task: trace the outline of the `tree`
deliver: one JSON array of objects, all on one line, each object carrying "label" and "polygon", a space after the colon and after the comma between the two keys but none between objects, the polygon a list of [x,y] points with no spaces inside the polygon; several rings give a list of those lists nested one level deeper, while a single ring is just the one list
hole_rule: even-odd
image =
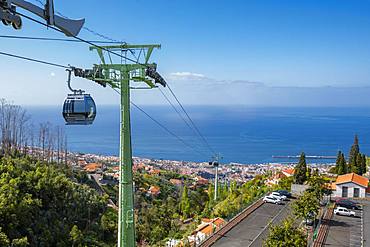
[{"label": "tree", "polygon": [[359,144],[359,142],[357,134],[356,134],[354,138],[354,142],[350,150],[349,156],[349,160],[348,162],[351,168],[351,172],[354,172],[354,168],[355,170],[357,166],[356,162],[357,160],[357,156],[360,151]]},{"label": "tree", "polygon": [[188,218],[190,215],[190,203],[189,199],[187,186],[185,185],[183,189],[181,200],[180,207],[181,213],[182,213],[184,218]]},{"label": "tree", "polygon": [[293,211],[294,215],[303,219],[307,219],[308,218],[312,215],[316,215],[318,212],[320,207],[319,202],[319,200],[314,192],[310,191],[305,191],[293,204]]},{"label": "tree", "polygon": [[74,225],[71,230],[70,233],[70,240],[72,241],[72,245],[73,247],[75,246],[79,246],[81,243],[83,238],[83,234],[82,233],[76,225]]},{"label": "tree", "polygon": [[283,221],[280,225],[270,225],[270,229],[269,234],[264,244],[265,247],[305,247],[306,245],[306,238],[304,232],[294,226],[294,220],[292,219],[288,219]]},{"label": "tree", "polygon": [[310,186],[308,190],[307,188],[307,192],[311,192],[315,195],[318,200],[321,200],[323,196],[327,189],[326,190],[325,184],[325,180],[323,176],[317,175],[316,176],[312,176],[308,182],[309,187]]},{"label": "tree", "polygon": [[354,172],[360,175],[362,175],[364,173],[363,170],[363,163],[362,165],[363,161],[362,154],[360,153],[358,153],[356,159],[356,170]]},{"label": "tree", "polygon": [[284,190],[290,191],[291,190],[291,186],[293,182],[294,177],[285,177],[283,178],[279,181],[278,188]]},{"label": "tree", "polygon": [[365,174],[367,171],[367,167],[366,156],[364,153],[362,156],[362,163],[361,161],[362,167],[361,165],[362,169],[362,174]]},{"label": "tree", "polygon": [[24,238],[14,239],[12,241],[11,246],[14,247],[25,247],[29,246],[29,243],[27,237],[22,237]]},{"label": "tree", "polygon": [[298,163],[295,168],[294,175],[295,183],[299,184],[303,184],[307,179],[307,166],[304,152],[302,152],[300,158],[300,159]]},{"label": "tree", "polygon": [[[107,201],[105,197],[100,196],[97,192],[85,185],[77,184],[75,179],[66,176],[63,169],[52,163],[39,162],[35,161],[29,157],[25,158],[19,158],[5,157],[0,159],[0,228],[0,246],[10,246],[2,244],[8,241],[11,246],[72,246],[74,240],[71,240],[70,232],[75,238],[79,230],[84,238],[89,239],[95,243],[102,243],[102,230],[99,223],[102,215],[106,209]],[[115,235],[113,231],[107,234]],[[88,246],[96,246],[94,243]]]},{"label": "tree", "polygon": [[0,226],[0,246],[8,246],[9,244],[9,240],[7,236],[3,231],[2,233],[2,229]]},{"label": "tree", "polygon": [[348,169],[346,161],[344,155],[340,150],[338,153],[338,154],[336,162],[335,173],[339,175],[342,175],[348,173]]}]

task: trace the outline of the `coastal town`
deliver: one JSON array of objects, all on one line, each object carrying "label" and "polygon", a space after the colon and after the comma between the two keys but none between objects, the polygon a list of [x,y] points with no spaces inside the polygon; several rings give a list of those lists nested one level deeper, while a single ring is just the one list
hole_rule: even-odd
[{"label": "coastal town", "polygon": [[[180,175],[186,175],[191,177],[199,184],[208,184],[209,181],[214,181],[215,175],[215,168],[208,162],[201,162],[181,161],[133,157],[133,171],[135,172],[139,169],[143,169],[150,174],[154,174],[158,173],[162,170],[171,171]],[[258,175],[270,175],[271,179],[266,182],[269,184],[277,184],[280,176],[289,176],[293,175],[292,171],[296,163],[292,162],[288,163],[272,163],[250,164],[231,163],[227,164],[223,164],[218,167],[218,171],[219,181],[229,183],[233,181],[242,184],[252,179]],[[115,156],[108,156],[92,154],[73,153],[71,151],[68,155],[68,164],[75,169],[79,170],[83,170],[90,174],[94,174],[103,182],[114,181],[118,183],[119,175],[119,157]],[[313,163],[308,165],[313,169],[317,168],[320,174],[327,174],[329,170],[336,163]]]}]

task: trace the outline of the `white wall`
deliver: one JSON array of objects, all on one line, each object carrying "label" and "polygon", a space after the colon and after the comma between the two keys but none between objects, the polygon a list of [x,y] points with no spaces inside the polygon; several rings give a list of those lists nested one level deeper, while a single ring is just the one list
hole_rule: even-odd
[{"label": "white wall", "polygon": [[359,197],[365,197],[365,188],[358,185],[354,183],[350,182],[351,183],[345,183],[337,185],[336,186],[336,190],[334,194],[337,197],[342,197],[342,187],[344,186],[348,187],[348,197],[352,198],[354,193],[354,188],[359,188],[360,190]]}]

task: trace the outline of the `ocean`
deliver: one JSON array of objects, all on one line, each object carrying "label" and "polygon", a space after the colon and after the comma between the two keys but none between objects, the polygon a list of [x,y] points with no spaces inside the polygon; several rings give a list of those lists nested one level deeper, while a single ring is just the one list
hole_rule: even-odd
[{"label": "ocean", "polygon": [[[284,162],[293,160],[276,159],[272,156],[298,155],[303,151],[308,155],[316,155],[335,156],[340,149],[347,155],[356,133],[359,137],[361,152],[370,153],[370,108],[328,108],[288,107],[206,106],[186,106],[187,111],[201,132],[215,151],[220,153],[223,158],[222,162],[226,163],[233,162],[247,164],[256,164],[270,162]],[[194,148],[198,150],[201,154],[186,146],[177,139],[162,129],[139,111],[132,107],[131,117],[132,121],[132,135],[133,155],[148,158],[193,161],[207,161],[211,159],[211,153],[206,146],[188,127],[172,108],[165,106],[142,106],[143,109]],[[70,151],[108,155],[118,155],[119,143],[119,106],[98,106],[98,112],[94,124],[89,126],[65,126],[68,139],[68,147]],[[48,121],[55,125],[64,125],[64,120],[61,114],[62,107],[25,107],[31,116],[35,124]],[[312,160],[309,162],[333,162],[333,160]]]}]

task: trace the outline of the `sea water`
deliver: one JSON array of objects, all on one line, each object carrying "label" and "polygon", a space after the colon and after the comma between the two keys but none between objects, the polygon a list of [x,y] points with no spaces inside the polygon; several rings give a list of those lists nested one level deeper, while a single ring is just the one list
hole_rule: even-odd
[{"label": "sea water", "polygon": [[[203,106],[186,106],[187,111],[201,133],[215,152],[219,152],[223,157],[223,162],[234,162],[248,164],[255,164],[269,162],[281,162],[289,160],[273,159],[273,155],[297,155],[304,151],[308,155],[318,155],[335,156],[340,149],[347,155],[356,133],[359,137],[361,152],[370,153],[370,109],[364,108],[313,108],[291,107]],[[184,122],[171,107],[164,106],[142,106],[142,108],[187,144],[187,146],[164,130],[146,116],[133,107],[131,112],[132,128],[132,141],[133,155],[148,158],[193,161],[207,161],[211,158],[212,153],[204,142]],[[71,151],[109,155],[118,155],[119,145],[119,106],[100,106],[94,124],[89,126],[65,126],[68,139],[68,147]],[[33,107],[26,107],[36,126],[42,122],[49,122],[55,125],[65,125],[61,112],[61,107]],[[322,160],[316,162],[333,162],[333,160]]]}]

